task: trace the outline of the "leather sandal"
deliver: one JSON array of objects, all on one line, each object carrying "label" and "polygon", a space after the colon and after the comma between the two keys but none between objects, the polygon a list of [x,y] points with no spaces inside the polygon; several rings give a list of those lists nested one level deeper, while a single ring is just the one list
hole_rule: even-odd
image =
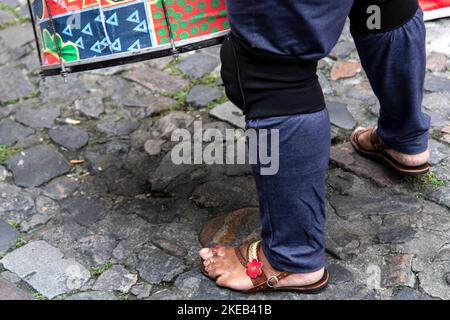
[{"label": "leather sandal", "polygon": [[[396,160],[385,151],[390,148],[380,139],[375,128],[370,128],[366,129],[362,129],[358,131],[352,136],[351,143],[354,148],[361,156],[374,160],[376,160],[385,164],[392,169],[397,173],[404,176],[419,176],[428,173],[430,169],[430,164],[426,163],[418,166],[409,166],[402,164]],[[364,149],[361,145],[359,141],[360,136],[365,133],[370,131],[371,136],[370,140],[374,150],[370,150]]]},{"label": "leather sandal", "polygon": [[[245,244],[238,248],[234,248],[234,252],[242,266],[246,269],[246,273],[250,278],[253,284],[253,288],[243,291],[243,293],[250,294],[267,291],[287,291],[304,294],[317,294],[323,291],[327,287],[329,280],[329,272],[325,269],[323,276],[319,281],[311,285],[301,286],[279,287],[278,284],[281,280],[292,274],[288,272],[282,272],[275,269],[270,265],[268,261],[262,253],[261,240],[250,244]],[[202,262],[201,264],[201,270],[204,275],[209,278],[215,280],[211,275],[210,277]]]}]

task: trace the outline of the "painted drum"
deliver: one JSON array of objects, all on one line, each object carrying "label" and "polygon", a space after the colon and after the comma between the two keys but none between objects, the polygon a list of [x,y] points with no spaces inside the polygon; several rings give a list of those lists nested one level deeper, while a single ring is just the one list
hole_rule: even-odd
[{"label": "painted drum", "polygon": [[219,44],[222,42],[229,29],[225,0],[29,0],[30,9],[41,62],[41,74],[45,76],[55,75],[67,72],[78,72],[145,60],[171,55]]}]

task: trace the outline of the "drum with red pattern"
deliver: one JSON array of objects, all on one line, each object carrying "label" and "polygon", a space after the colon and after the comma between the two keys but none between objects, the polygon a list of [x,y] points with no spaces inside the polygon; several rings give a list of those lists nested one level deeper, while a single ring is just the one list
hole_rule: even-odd
[{"label": "drum with red pattern", "polygon": [[218,44],[229,30],[225,0],[29,0],[42,63],[42,75],[54,75],[63,72],[75,72],[111,66],[165,56]]}]

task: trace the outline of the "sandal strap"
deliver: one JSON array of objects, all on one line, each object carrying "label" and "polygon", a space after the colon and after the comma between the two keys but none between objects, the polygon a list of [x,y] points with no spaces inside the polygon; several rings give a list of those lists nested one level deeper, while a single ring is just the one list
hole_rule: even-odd
[{"label": "sandal strap", "polygon": [[244,292],[246,293],[254,293],[262,291],[269,289],[274,289],[278,285],[279,281],[285,278],[292,273],[286,272],[282,272],[278,271],[271,267],[266,258],[265,262],[261,259],[262,253],[261,241],[257,241],[249,245],[247,249],[247,260],[248,262],[246,266],[247,271],[249,267],[254,266],[259,267],[261,271],[257,276],[253,278],[249,276],[253,284],[254,288],[253,288]]},{"label": "sandal strap", "polygon": [[371,137],[371,143],[375,150],[379,151],[383,151],[387,149],[388,149],[388,147],[380,138],[375,128],[373,128],[371,134],[370,139]]}]

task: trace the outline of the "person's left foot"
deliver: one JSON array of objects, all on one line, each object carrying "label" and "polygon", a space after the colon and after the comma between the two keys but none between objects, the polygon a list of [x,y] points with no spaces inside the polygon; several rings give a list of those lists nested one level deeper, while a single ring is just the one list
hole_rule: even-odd
[{"label": "person's left foot", "polygon": [[[200,250],[199,254],[201,257],[206,271],[211,278],[216,278],[216,283],[221,286],[236,290],[243,291],[253,288],[253,284],[245,269],[239,260],[235,253],[235,249],[231,247],[226,247],[219,246],[212,248],[205,248]],[[277,287],[300,287],[314,284],[321,280],[324,274],[324,268],[323,268],[315,272],[309,273],[298,273],[292,274],[280,280]],[[261,252],[261,259],[264,264],[269,262]]]}]

